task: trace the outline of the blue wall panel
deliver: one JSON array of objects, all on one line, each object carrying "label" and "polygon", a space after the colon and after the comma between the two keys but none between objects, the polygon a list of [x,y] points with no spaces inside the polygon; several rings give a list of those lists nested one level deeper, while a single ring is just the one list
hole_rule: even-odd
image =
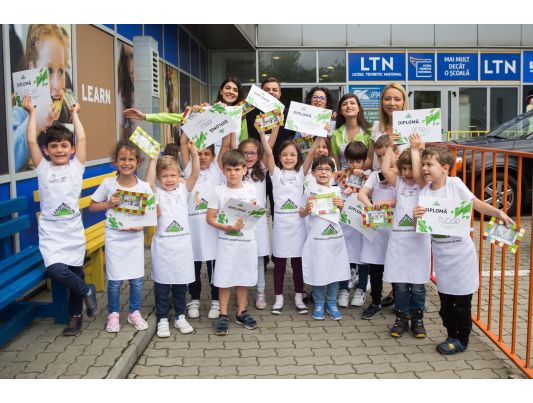
[{"label": "blue wall panel", "polygon": [[164,24],[164,58],[169,62],[177,66],[178,66],[178,33],[176,24]]},{"label": "blue wall panel", "polygon": [[124,37],[133,41],[133,37],[142,35],[142,28],[141,24],[118,24],[117,27],[117,32]]},{"label": "blue wall panel", "polygon": [[185,71],[190,73],[190,37],[188,33],[180,27],[179,30],[179,67]]},{"label": "blue wall panel", "polygon": [[0,201],[6,200],[10,199],[10,184],[8,183],[3,183],[5,184],[0,184]]}]

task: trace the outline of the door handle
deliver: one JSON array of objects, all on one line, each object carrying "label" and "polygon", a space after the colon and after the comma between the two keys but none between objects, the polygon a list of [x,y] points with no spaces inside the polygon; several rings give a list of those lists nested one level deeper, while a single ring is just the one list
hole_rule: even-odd
[{"label": "door handle", "polygon": [[410,91],[408,93],[408,97],[410,97],[413,93],[414,92]]}]

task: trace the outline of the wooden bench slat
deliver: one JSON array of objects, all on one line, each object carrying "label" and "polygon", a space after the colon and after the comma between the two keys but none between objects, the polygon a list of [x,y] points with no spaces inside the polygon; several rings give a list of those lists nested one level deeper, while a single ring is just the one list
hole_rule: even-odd
[{"label": "wooden bench slat", "polygon": [[30,228],[30,221],[28,216],[24,215],[10,220],[0,224],[0,239],[4,239],[24,230]]},{"label": "wooden bench slat", "polygon": [[27,209],[27,201],[26,197],[18,197],[13,199],[7,200],[0,202],[0,217],[4,217],[23,210]]},{"label": "wooden bench slat", "polygon": [[[16,265],[9,268],[3,272],[0,276],[0,289],[2,289],[8,285],[8,284],[12,283],[23,276],[27,273],[33,270],[38,267],[44,268],[42,258],[40,254],[34,254]],[[44,269],[43,274],[44,276]]]},{"label": "wooden bench slat", "polygon": [[35,268],[35,269],[19,279],[5,287],[0,295],[0,309],[5,307],[14,301],[21,298],[29,291],[41,283],[45,278],[44,265],[39,268]]},{"label": "wooden bench slat", "polygon": [[37,246],[31,246],[24,249],[18,253],[1,260],[0,261],[0,274],[9,269],[9,267],[16,265],[35,254],[41,255]]}]

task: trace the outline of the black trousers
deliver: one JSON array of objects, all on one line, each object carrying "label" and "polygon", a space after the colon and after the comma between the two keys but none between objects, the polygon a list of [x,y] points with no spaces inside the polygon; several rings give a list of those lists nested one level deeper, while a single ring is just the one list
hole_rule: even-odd
[{"label": "black trousers", "polygon": [[185,302],[186,300],[187,284],[161,284],[154,281],[154,290],[157,322],[158,321],[163,318],[168,318],[169,312],[169,294],[172,294],[176,318],[177,319],[184,313],[186,306]]},{"label": "black trousers", "polygon": [[439,313],[443,321],[443,324],[447,330],[448,336],[449,337],[457,339],[465,346],[469,344],[469,338],[472,328],[471,307],[473,294],[465,295],[452,295],[444,294],[439,292],[441,307]]},{"label": "black trousers", "polygon": [[[188,287],[191,299],[196,300],[200,300],[201,290],[201,278],[200,274],[202,263],[201,261],[194,261],[195,271],[195,282],[189,284]],[[211,290],[211,300],[214,301],[214,300],[219,301],[219,292],[218,287],[215,287],[212,283],[212,278],[214,273],[215,267],[215,260],[211,261],[206,261],[208,272],[208,276],[210,284]]]},{"label": "black trousers", "polygon": [[368,271],[370,279],[371,289],[370,295],[371,295],[373,305],[381,305],[382,297],[383,285],[384,265],[368,264]]},{"label": "black trousers", "polygon": [[83,310],[83,297],[90,290],[84,280],[84,272],[82,266],[71,266],[61,263],[56,263],[46,267],[46,272],[49,277],[65,287],[69,290],[68,307],[69,315],[73,316],[76,315],[81,315]]}]

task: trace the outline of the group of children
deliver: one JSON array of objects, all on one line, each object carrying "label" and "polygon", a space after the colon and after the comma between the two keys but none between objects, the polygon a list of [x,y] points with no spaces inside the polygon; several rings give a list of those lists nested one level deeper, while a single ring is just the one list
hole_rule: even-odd
[{"label": "group of children", "polygon": [[[236,310],[235,322],[249,329],[255,329],[258,323],[247,311],[249,287],[257,287],[255,303],[257,309],[265,309],[265,264],[271,253],[274,264],[274,300],[270,313],[280,316],[284,308],[284,278],[288,258],[292,268],[294,288],[294,304],[299,314],[308,314],[304,284],[312,287],[313,319],[324,320],[326,312],[334,321],[343,318],[339,306],[348,307],[350,285],[355,287],[351,306],[364,306],[369,277],[371,302],[362,313],[362,319],[372,319],[382,308],[383,280],[393,284],[396,318],[390,332],[391,337],[400,337],[410,327],[415,337],[424,337],[425,285],[429,280],[432,255],[441,305],[440,314],[449,337],[436,347],[441,354],[454,354],[466,350],[471,329],[471,299],[479,284],[476,253],[471,238],[432,236],[415,232],[415,223],[426,211],[417,201],[420,195],[472,201],[477,211],[511,222],[509,216],[476,198],[458,178],[448,177],[455,160],[446,146],[425,147],[417,135],[411,135],[410,146],[400,152],[394,142],[391,125],[392,111],[406,108],[405,90],[392,83],[382,93],[382,118],[371,130],[356,95],[348,94],[339,100],[333,151],[328,138],[316,137],[304,160],[296,142],[287,139],[279,146],[277,166],[272,150],[278,131],[276,127],[268,137],[257,128],[261,142],[251,138],[243,140],[234,151],[227,135],[216,157],[214,145],[200,151],[189,140],[187,156],[182,153],[183,173],[177,157],[156,155],[150,161],[145,182],[135,175],[142,158],[139,149],[127,139],[117,143],[113,156],[118,176],[105,179],[93,195],[89,209],[94,212],[110,210],[120,202],[116,191],[123,190],[156,194],[158,222],[151,249],[158,337],[169,337],[169,294],[173,297],[175,316],[174,326],[183,334],[194,331],[186,319],[200,315],[201,266],[206,262],[211,288],[211,306],[207,317],[216,319],[214,333],[222,336],[229,332],[229,306],[231,288],[235,288]],[[29,112],[28,143],[38,174],[41,195],[40,244],[48,273],[70,289],[70,321],[63,334],[76,336],[81,330],[81,300],[86,300],[88,316],[94,316],[96,308],[95,288],[83,283],[83,227],[77,205],[85,156],[85,138],[75,105],[72,109],[76,132],[76,149],[71,133],[63,131],[61,136],[48,134],[44,151],[52,162],[44,161],[35,140],[34,109],[25,97],[24,108]],[[149,327],[139,311],[145,270],[143,227],[118,230],[105,225],[105,245],[109,314],[105,330],[112,333],[120,330],[120,288],[123,281],[129,280],[130,290],[128,322],[140,331]],[[340,218],[345,203],[355,198],[366,207],[378,209],[386,206],[394,210],[391,228],[377,229],[371,241]],[[232,222],[225,221],[224,204],[231,198],[266,207],[266,176],[271,177],[274,203],[271,249],[267,217],[260,218],[254,228],[247,228],[242,219]],[[332,196],[334,208],[325,214],[311,214],[320,195]],[[73,213],[66,217],[47,219],[62,202],[71,206]],[[50,250],[50,245],[59,241],[63,249]],[[185,303],[187,290],[192,302]]]}]

